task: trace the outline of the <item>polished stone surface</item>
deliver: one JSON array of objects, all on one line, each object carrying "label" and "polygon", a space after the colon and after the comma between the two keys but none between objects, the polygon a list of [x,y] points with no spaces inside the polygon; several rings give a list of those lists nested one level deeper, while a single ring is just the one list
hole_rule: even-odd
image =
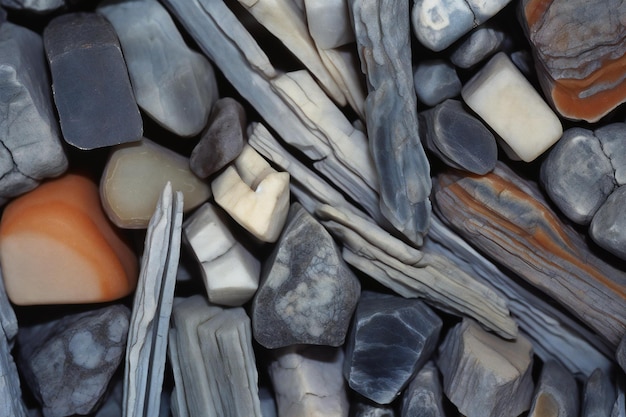
[{"label": "polished stone surface", "polygon": [[592,238],[598,245],[622,259],[626,261],[626,220],[623,215],[626,202],[626,186],[620,186],[611,193],[603,204],[599,207],[590,224],[589,233]]},{"label": "polished stone surface", "polygon": [[453,65],[449,61],[438,59],[422,60],[416,65],[413,77],[415,90],[419,100],[428,106],[434,106],[442,102],[447,99],[459,96],[462,88],[462,84]]},{"label": "polished stone surface", "polygon": [[468,34],[466,38],[459,43],[450,54],[450,60],[455,66],[465,69],[471,68],[500,50],[506,38],[506,33],[493,28],[480,26]]}]

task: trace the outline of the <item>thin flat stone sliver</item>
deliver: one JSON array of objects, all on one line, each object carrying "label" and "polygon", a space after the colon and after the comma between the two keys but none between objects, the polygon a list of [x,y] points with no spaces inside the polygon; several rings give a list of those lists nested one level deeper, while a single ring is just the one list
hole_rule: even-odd
[{"label": "thin flat stone sliver", "polygon": [[182,222],[183,197],[181,192],[173,193],[171,183],[167,182],[148,227],[145,243],[145,248],[137,290],[135,296],[127,344],[125,374],[123,415],[126,417],[155,416],[159,414],[161,392],[164,375],[170,315],[172,310],[176,272],[180,253]]}]

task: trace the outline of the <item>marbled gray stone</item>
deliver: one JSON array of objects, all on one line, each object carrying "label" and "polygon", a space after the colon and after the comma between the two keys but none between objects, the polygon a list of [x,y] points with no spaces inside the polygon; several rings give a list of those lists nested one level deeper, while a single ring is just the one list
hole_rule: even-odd
[{"label": "marbled gray stone", "polygon": [[542,417],[547,415],[551,415],[561,417],[577,417],[579,414],[579,402],[580,400],[577,383],[573,375],[555,361],[544,362],[535,392],[531,408],[529,413],[529,417]]},{"label": "marbled gray stone", "polygon": [[430,361],[422,368],[409,384],[403,393],[402,402],[401,417],[445,417],[445,413],[443,407],[443,397],[441,381],[439,376],[439,372],[434,362]]},{"label": "marbled gray stone", "polygon": [[0,417],[27,417],[27,410],[22,399],[22,394],[20,386],[20,380],[16,366],[11,353],[11,347],[6,334],[0,322]]},{"label": "marbled gray stone", "polygon": [[352,314],[356,306],[360,292],[360,285],[359,281],[343,260],[336,244],[331,236],[320,223],[316,220],[298,203],[294,203],[290,209],[287,222],[271,256],[266,260],[259,288],[253,300],[252,309],[252,319],[254,335],[257,342],[270,349],[296,344],[309,344],[339,346],[344,343]]},{"label": "marbled gray stone", "polygon": [[436,348],[442,324],[441,319],[420,300],[412,299],[367,291],[363,293],[357,307],[350,336],[347,342],[343,373],[351,388],[365,397],[380,404],[388,404],[397,398],[410,381],[430,358]]},{"label": "marbled gray stone", "polygon": [[11,198],[35,188],[40,181],[46,178],[59,175],[67,169],[68,162],[61,143],[58,123],[54,112],[49,80],[41,36],[27,29],[8,22],[0,24],[0,205]]},{"label": "marbled gray stone", "polygon": [[624,372],[626,372],[626,335],[624,335],[624,336],[619,344],[617,349],[616,352],[616,359],[618,363]]},{"label": "marbled gray stone", "polygon": [[626,186],[621,186],[616,189],[613,192],[596,212],[590,225],[589,232],[592,239],[600,246],[624,260],[626,260],[626,217],[624,217],[624,208],[626,204]]},{"label": "marbled gray stone", "polygon": [[97,12],[103,14],[113,25],[121,44],[136,100],[141,109],[162,126],[180,136],[186,137],[198,134],[206,125],[212,106],[218,95],[216,78],[211,64],[204,56],[190,49],[186,44],[169,14],[159,2],[148,0],[137,0],[121,2],[116,0],[108,0],[98,5]]},{"label": "marbled gray stone", "polygon": [[64,6],[65,4],[65,0],[0,0],[0,4],[10,9],[13,9],[21,11],[32,12],[40,14],[50,13]]},{"label": "marbled gray stone", "polygon": [[18,365],[27,384],[41,405],[45,417],[61,417],[76,414],[87,414],[93,411],[104,395],[110,380],[123,358],[128,330],[130,313],[127,307],[119,304],[68,315],[46,322],[20,327],[17,340],[18,344]]},{"label": "marbled gray stone", "polygon": [[614,180],[618,186],[626,185],[626,123],[611,123],[598,128],[593,132],[601,144],[603,153],[609,158],[614,171]]},{"label": "marbled gray stone", "polygon": [[421,126],[422,136],[426,143],[426,147],[449,166],[482,175],[494,169],[497,161],[498,151],[495,137],[487,127],[479,120],[466,111],[462,103],[458,100],[448,99],[435,107],[421,113]]},{"label": "marbled gray stone", "polygon": [[381,212],[396,229],[417,245],[421,245],[428,228],[431,211],[429,196],[431,189],[430,166],[419,137],[419,133],[416,98],[414,92],[410,42],[409,2],[401,0],[380,0],[374,1],[350,0],[349,5],[352,13],[355,33],[362,69],[366,75],[368,87],[368,95],[365,102],[365,115],[370,151],[378,174]]},{"label": "marbled gray stone", "polygon": [[433,59],[431,60],[421,60],[416,66],[413,77],[414,85],[417,96],[420,101],[428,106],[434,106],[442,102],[447,99],[459,96],[462,88],[462,84],[454,67],[450,62],[439,59]]},{"label": "marbled gray stone", "polygon": [[56,17],[50,21],[44,30],[44,45],[50,66],[54,98],[64,139],[68,143],[83,150],[105,147],[140,140],[143,133],[143,124],[139,110],[134,97],[122,51],[113,26],[102,16],[95,13],[70,13]]},{"label": "marbled gray stone", "polygon": [[243,106],[232,98],[226,97],[218,100],[214,104],[207,128],[194,148],[190,156],[190,170],[200,178],[207,178],[221,169],[236,158],[242,151],[246,138],[246,115]]},{"label": "marbled gray stone", "polygon": [[602,417],[609,416],[617,396],[615,387],[612,382],[610,376],[605,372],[600,369],[596,369],[584,383],[581,402],[581,417]]},{"label": "marbled gray stone", "polygon": [[378,404],[359,395],[355,395],[352,399],[350,407],[350,417],[395,417],[397,414],[394,405],[390,404],[386,404],[384,405]]},{"label": "marbled gray stone", "polygon": [[506,38],[506,34],[499,30],[492,28],[480,26],[468,34],[469,35],[454,48],[450,55],[450,61],[456,66],[465,69],[470,68],[499,51]]}]

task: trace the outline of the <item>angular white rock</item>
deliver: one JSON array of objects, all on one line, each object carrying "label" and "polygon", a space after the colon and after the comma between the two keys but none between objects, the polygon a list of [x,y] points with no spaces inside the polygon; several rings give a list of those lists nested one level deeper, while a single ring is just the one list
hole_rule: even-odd
[{"label": "angular white rock", "polygon": [[475,111],[506,143],[515,154],[522,160],[526,162],[531,162],[544,152],[561,137],[563,132],[561,123],[556,115],[530,83],[510,60],[505,53],[499,52],[462,88],[462,97],[471,109]]},{"label": "angular white rock", "polygon": [[306,16],[309,31],[317,46],[322,49],[329,49],[339,47],[354,41],[354,33],[350,19],[349,10],[346,0],[305,0]]},{"label": "angular white rock", "polygon": [[261,264],[259,260],[234,238],[227,225],[216,208],[208,202],[198,208],[190,218],[185,221],[184,232],[187,241],[201,265],[201,269],[209,300],[213,303],[231,306],[239,306],[251,299],[258,287],[260,274]]}]

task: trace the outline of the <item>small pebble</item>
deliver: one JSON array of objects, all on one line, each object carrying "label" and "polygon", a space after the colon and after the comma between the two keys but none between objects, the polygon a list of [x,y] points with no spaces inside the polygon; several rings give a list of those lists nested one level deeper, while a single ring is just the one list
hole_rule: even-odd
[{"label": "small pebble", "polygon": [[492,55],[499,50],[506,38],[506,33],[492,28],[481,26],[472,31],[459,45],[455,47],[450,56],[450,61],[456,66],[465,69],[470,68]]},{"label": "small pebble", "polygon": [[432,60],[424,60],[419,62],[414,72],[414,85],[417,96],[420,101],[428,106],[434,106],[442,102],[447,99],[459,96],[461,92],[462,85],[460,80],[453,65],[446,61],[438,59]]}]

